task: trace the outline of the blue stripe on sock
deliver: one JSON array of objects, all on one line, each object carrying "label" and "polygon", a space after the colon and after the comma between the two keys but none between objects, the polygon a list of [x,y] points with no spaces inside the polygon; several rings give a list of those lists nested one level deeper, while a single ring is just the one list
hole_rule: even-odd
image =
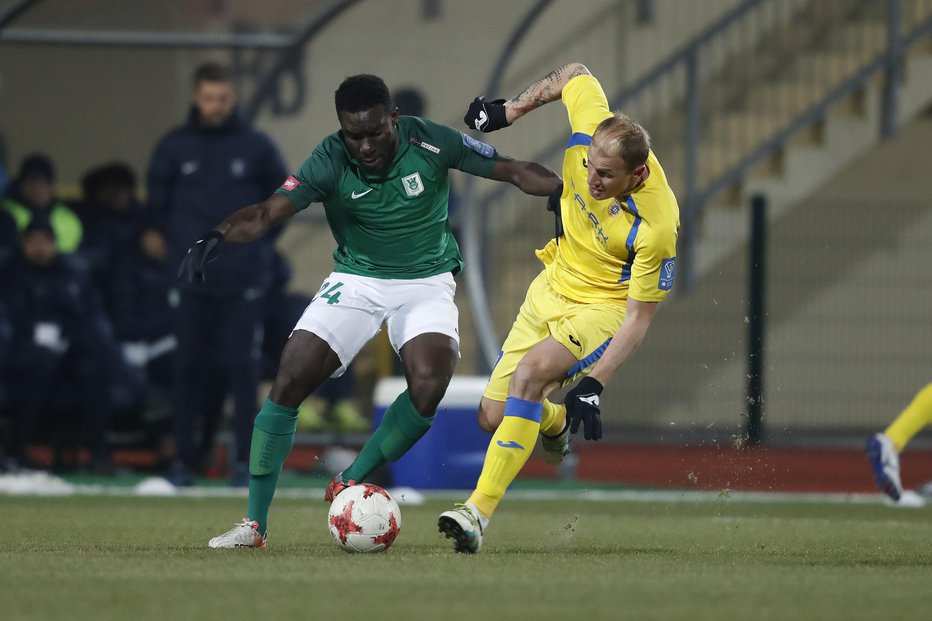
[{"label": "blue stripe on sock", "polygon": [[543,404],[514,397],[507,397],[504,416],[511,416],[526,419],[540,424],[542,418]]}]

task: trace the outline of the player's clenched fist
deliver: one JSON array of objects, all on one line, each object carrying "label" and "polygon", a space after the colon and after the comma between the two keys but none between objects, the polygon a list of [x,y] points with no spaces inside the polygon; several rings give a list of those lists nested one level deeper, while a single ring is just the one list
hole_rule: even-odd
[{"label": "player's clenched fist", "polygon": [[468,128],[487,133],[506,127],[510,125],[506,118],[505,103],[505,99],[498,99],[490,101],[485,100],[485,98],[480,96],[475,98],[470,105],[464,118],[464,122]]}]

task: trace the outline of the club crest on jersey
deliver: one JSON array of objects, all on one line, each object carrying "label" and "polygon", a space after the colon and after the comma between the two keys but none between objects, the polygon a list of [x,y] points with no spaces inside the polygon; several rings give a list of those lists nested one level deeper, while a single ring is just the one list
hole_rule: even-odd
[{"label": "club crest on jersey", "polygon": [[410,198],[421,194],[424,190],[424,186],[419,173],[415,172],[415,173],[402,178],[402,183],[406,193]]},{"label": "club crest on jersey", "polygon": [[620,204],[616,199],[613,203],[609,209],[610,216],[614,217],[618,216],[622,209]]}]

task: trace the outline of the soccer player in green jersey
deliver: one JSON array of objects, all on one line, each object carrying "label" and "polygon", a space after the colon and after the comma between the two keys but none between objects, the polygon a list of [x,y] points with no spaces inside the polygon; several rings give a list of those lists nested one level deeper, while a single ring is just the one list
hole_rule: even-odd
[{"label": "soccer player in green jersey", "polygon": [[399,116],[384,82],[372,74],[348,77],[334,94],[340,130],[323,139],[303,165],[268,199],[235,212],[193,245],[181,265],[179,276],[195,283],[204,280],[206,264],[215,259],[222,243],[242,244],[253,240],[314,202],[321,202],[338,247],[333,252],[335,267],[298,322],[283,351],[280,366],[269,395],[255,420],[249,462],[250,478],[247,516],[229,531],[210,540],[210,548],[265,547],[269,509],[283,463],[292,446],[299,404],[329,377],[341,375],[363,346],[386,324],[390,341],[402,360],[408,387],[389,407],[381,422],[352,465],[332,480],[324,496],[328,501],[348,485],[363,481],[379,465],[402,456],[429,429],[459,357],[458,322],[453,275],[463,268],[463,260],[447,221],[450,169],[513,184],[529,195],[547,196],[561,184],[558,175],[538,164],[502,157],[494,148],[452,129],[417,117]]}]

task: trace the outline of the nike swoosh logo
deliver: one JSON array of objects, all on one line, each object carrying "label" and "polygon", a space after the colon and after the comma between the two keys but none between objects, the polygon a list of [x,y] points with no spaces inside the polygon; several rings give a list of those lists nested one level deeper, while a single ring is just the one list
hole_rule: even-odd
[{"label": "nike swoosh logo", "polygon": [[515,441],[510,441],[506,443],[501,440],[497,441],[497,445],[504,448],[515,448],[519,449],[524,450],[524,447]]},{"label": "nike swoosh logo", "polygon": [[354,190],[351,194],[351,198],[353,199],[357,199],[367,194],[372,191],[373,188],[370,188],[365,191],[357,194]]}]

